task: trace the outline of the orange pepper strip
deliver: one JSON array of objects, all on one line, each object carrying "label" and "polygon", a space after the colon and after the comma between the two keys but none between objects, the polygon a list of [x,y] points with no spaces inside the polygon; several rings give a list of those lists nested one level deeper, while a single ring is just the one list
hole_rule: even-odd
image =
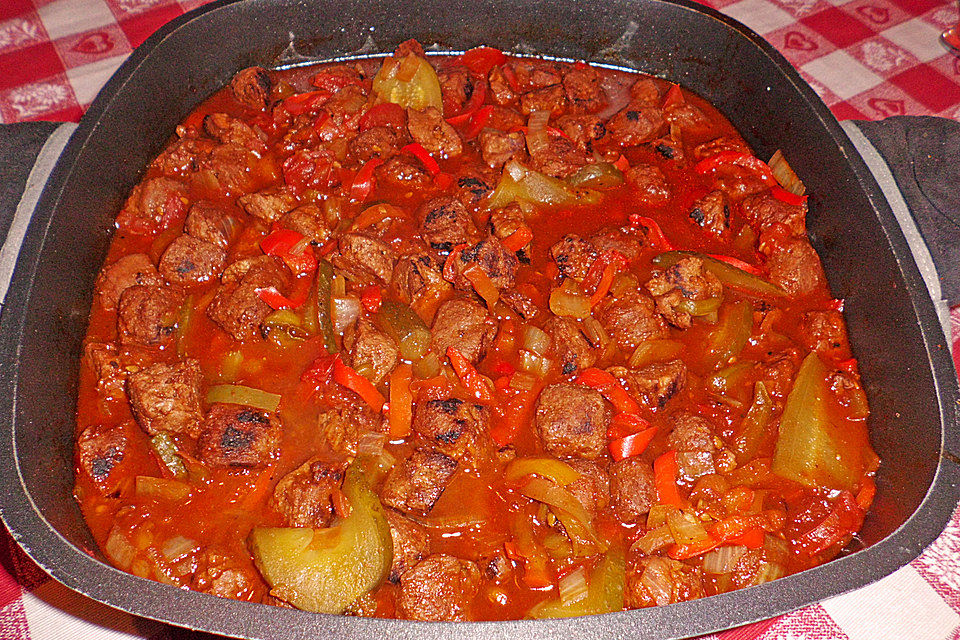
[{"label": "orange pepper strip", "polygon": [[339,355],[334,360],[333,375],[334,381],[343,386],[360,395],[363,400],[377,412],[381,411],[386,401],[384,397],[371,382],[362,376],[355,370],[343,363]]},{"label": "orange pepper strip", "polygon": [[641,454],[647,447],[657,431],[657,427],[651,427],[642,431],[620,438],[613,440],[609,443],[609,449],[612,457],[616,461]]},{"label": "orange pepper strip", "polygon": [[672,545],[667,551],[668,556],[676,560],[684,560],[704,553],[724,544],[742,544],[751,548],[758,548],[763,545],[765,532],[763,525],[768,523],[763,515],[752,516],[735,516],[719,521],[708,531],[709,537],[705,540],[697,543]]},{"label": "orange pepper strip", "polygon": [[389,388],[390,405],[389,416],[389,431],[391,438],[403,438],[411,433],[413,396],[410,387],[412,376],[412,364],[401,363],[390,373]]},{"label": "orange pepper strip", "polygon": [[447,350],[447,356],[462,385],[480,401],[489,404],[494,403],[494,396],[481,375],[471,363],[455,348],[451,346]]},{"label": "orange pepper strip", "polygon": [[859,507],[865,511],[869,508],[873,501],[876,491],[876,485],[874,479],[867,475],[863,480],[862,486],[856,497],[856,502]]},{"label": "orange pepper strip", "polygon": [[686,506],[686,502],[678,491],[677,478],[679,473],[675,450],[670,450],[658,457],[654,463],[655,484],[658,497],[658,503],[682,508]]},{"label": "orange pepper strip", "polygon": [[599,304],[609,291],[618,267],[614,264],[607,264],[604,269],[599,283],[596,290],[591,296],[590,300],[591,308]]},{"label": "orange pepper strip", "polygon": [[632,414],[639,413],[640,408],[638,404],[611,374],[598,368],[589,368],[582,371],[575,381],[580,384],[596,389],[621,413],[628,413]]},{"label": "orange pepper strip", "polygon": [[518,229],[509,236],[501,240],[501,244],[509,250],[514,252],[518,251],[529,243],[533,238],[533,234],[529,227],[524,225],[519,227]]}]

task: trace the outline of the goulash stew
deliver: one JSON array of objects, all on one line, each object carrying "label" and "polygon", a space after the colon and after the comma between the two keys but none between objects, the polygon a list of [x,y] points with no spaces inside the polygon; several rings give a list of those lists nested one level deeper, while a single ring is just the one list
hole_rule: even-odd
[{"label": "goulash stew", "polygon": [[116,235],[98,280],[82,362],[76,442],[76,497],[106,559],[134,575],[222,597],[337,614],[454,621],[575,616],[670,604],[763,583],[828,561],[855,537],[872,500],[878,459],[868,444],[866,400],[841,313],[805,231],[805,187],[780,154],[759,160],[730,123],[704,100],[667,81],[624,71],[511,56],[484,46],[457,56],[430,56],[411,40],[387,57],[282,71],[247,68],[190,114],[132,192],[116,219]]}]

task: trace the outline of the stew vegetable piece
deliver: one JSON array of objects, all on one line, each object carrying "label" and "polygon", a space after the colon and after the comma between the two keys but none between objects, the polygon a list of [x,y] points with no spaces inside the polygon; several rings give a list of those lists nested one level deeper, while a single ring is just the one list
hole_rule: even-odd
[{"label": "stew vegetable piece", "polygon": [[712,106],[674,84],[634,73],[510,56],[485,46],[458,56],[427,57],[411,40],[388,57],[278,72],[247,68],[185,119],[117,215],[115,238],[99,278],[82,361],[76,446],[76,495],[93,535],[111,564],[142,577],[223,597],[331,613],[450,621],[574,616],[669,604],[766,582],[829,561],[854,537],[873,498],[877,460],[866,435],[868,407],[841,313],[806,234],[807,195],[781,153],[766,165]]}]

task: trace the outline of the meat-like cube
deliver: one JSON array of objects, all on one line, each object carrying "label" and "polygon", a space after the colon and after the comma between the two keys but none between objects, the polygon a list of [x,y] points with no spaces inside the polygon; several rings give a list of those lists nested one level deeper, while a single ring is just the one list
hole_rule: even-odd
[{"label": "meat-like cube", "polygon": [[587,65],[574,65],[563,75],[563,87],[573,109],[580,111],[594,112],[603,107],[606,101],[602,87],[600,74],[595,68]]},{"label": "meat-like cube", "polygon": [[702,258],[690,256],[682,259],[662,273],[656,271],[645,286],[655,298],[657,309],[669,323],[680,328],[687,328],[691,326],[690,302],[720,298],[722,291],[722,285],[715,275],[705,269]]},{"label": "meat-like cube", "polygon": [[285,214],[297,206],[297,202],[291,193],[284,189],[270,189],[259,192],[241,195],[237,200],[239,204],[247,213],[268,223],[278,220]]},{"label": "meat-like cube", "polygon": [[520,106],[521,112],[527,115],[535,111],[548,111],[558,116],[567,110],[567,100],[562,84],[555,84],[549,86],[529,91],[523,94],[520,99]]},{"label": "meat-like cube", "polygon": [[239,226],[232,221],[232,217],[220,207],[211,203],[202,201],[192,206],[186,218],[184,230],[186,234],[214,245],[225,250],[233,241]]},{"label": "meat-like cube", "polygon": [[500,300],[522,318],[528,320],[535,318],[539,314],[539,309],[535,302],[528,296],[521,292],[513,289],[505,289],[500,292]]},{"label": "meat-like cube", "polygon": [[573,141],[561,136],[549,135],[546,145],[531,150],[531,162],[534,168],[548,175],[560,178],[566,177],[574,173],[587,163],[587,155],[577,147]]},{"label": "meat-like cube", "polygon": [[332,121],[336,124],[343,123],[350,117],[358,113],[367,103],[366,97],[363,88],[355,84],[351,84],[336,91],[332,97],[323,104],[324,109],[330,114]]},{"label": "meat-like cube", "polygon": [[268,465],[279,457],[282,428],[276,416],[256,408],[244,405],[224,403],[214,403],[210,408],[203,422],[198,443],[198,457],[203,463],[215,466],[256,468]]},{"label": "meat-like cube", "polygon": [[106,495],[115,492],[118,488],[122,473],[119,468],[125,457],[129,443],[129,427],[125,424],[107,426],[96,424],[85,428],[77,438],[77,453],[80,469],[90,477],[99,491]]},{"label": "meat-like cube", "polygon": [[188,210],[187,187],[179,181],[166,177],[159,177],[146,180],[135,187],[117,217],[116,223],[119,229],[142,235],[149,235],[170,227],[175,223],[184,219]]},{"label": "meat-like cube", "polygon": [[213,595],[218,597],[244,601],[261,602],[266,595],[263,583],[247,554],[231,549],[227,550],[211,549],[207,548],[199,557],[196,570],[193,575],[190,586],[191,590]]},{"label": "meat-like cube", "polygon": [[543,88],[554,85],[559,85],[562,81],[562,77],[556,65],[549,61],[533,59],[513,59],[508,63],[517,81],[517,85],[521,91],[528,91],[532,89]]},{"label": "meat-like cube", "polygon": [[182,295],[169,288],[154,286],[136,286],[128,287],[120,297],[118,308],[118,332],[123,345],[138,344],[150,346],[167,343],[171,340],[180,317],[183,300]]},{"label": "meat-like cube", "polygon": [[211,136],[223,144],[232,144],[259,153],[266,151],[265,135],[256,131],[242,120],[230,116],[224,113],[211,113],[204,118],[203,125],[206,132]]},{"label": "meat-like cube", "polygon": [[664,338],[668,335],[665,323],[657,312],[654,300],[648,295],[639,291],[629,291],[616,298],[608,298],[600,304],[596,317],[623,350],[630,353],[645,340]]},{"label": "meat-like cube", "polygon": [[227,254],[225,250],[213,244],[189,235],[183,234],[174,240],[166,249],[160,259],[159,270],[166,280],[172,284],[185,287],[193,286],[206,283],[220,275],[223,269]]},{"label": "meat-like cube", "polygon": [[581,331],[579,323],[570,318],[551,316],[544,325],[543,330],[551,337],[553,353],[564,375],[570,375],[581,369],[592,367],[598,359],[598,354],[591,346]]},{"label": "meat-like cube", "polygon": [[334,265],[362,282],[371,283],[387,284],[391,281],[396,260],[396,254],[391,246],[379,239],[357,233],[347,233],[339,236],[339,251],[332,259]]},{"label": "meat-like cube", "polygon": [[432,344],[434,352],[441,355],[446,354],[447,348],[453,346],[469,361],[476,363],[483,357],[497,330],[496,321],[486,309],[471,300],[453,299],[445,302],[438,309],[432,326]]},{"label": "meat-like cube", "polygon": [[669,447],[677,451],[677,460],[680,478],[686,481],[692,481],[704,475],[715,472],[714,457],[716,450],[713,432],[710,422],[699,416],[684,411],[671,416],[672,430],[669,435],[667,441]]},{"label": "meat-like cube", "polygon": [[585,115],[567,115],[560,117],[557,121],[557,125],[570,139],[581,152],[592,152],[594,142],[603,138],[608,133],[601,119],[595,115],[587,114]]},{"label": "meat-like cube", "polygon": [[315,204],[307,204],[296,208],[288,213],[280,220],[280,224],[283,228],[295,231],[308,238],[314,243],[323,244],[331,237],[331,231],[327,226],[323,211]]},{"label": "meat-like cube", "polygon": [[457,469],[457,461],[441,453],[416,450],[410,456],[393,467],[384,482],[380,497],[384,504],[407,514],[426,515],[430,511],[445,489]]},{"label": "meat-like cube", "polygon": [[592,460],[601,455],[605,449],[609,412],[600,393],[592,388],[579,385],[562,383],[548,386],[541,392],[537,404],[535,425],[544,450],[552,455],[567,457],[577,456]]},{"label": "meat-like cube", "polygon": [[781,243],[767,243],[770,248],[767,265],[769,269],[771,282],[779,286],[792,296],[800,296],[811,293],[826,283],[826,279],[817,253],[806,239],[793,237],[787,239]]},{"label": "meat-like cube", "polygon": [[362,317],[357,320],[355,333],[350,348],[350,363],[354,369],[361,372],[374,384],[379,384],[384,378],[396,365],[398,361],[399,351],[397,344],[391,337],[378,330],[370,320]]},{"label": "meat-like cube", "polygon": [[125,383],[128,372],[125,366],[124,358],[115,344],[111,343],[88,342],[84,348],[84,362],[90,365],[97,378],[97,388],[103,398],[107,400],[125,398]]},{"label": "meat-like cube", "polygon": [[626,180],[636,188],[638,199],[644,204],[653,206],[665,204],[671,198],[671,191],[664,175],[660,169],[652,165],[641,164],[626,170]]},{"label": "meat-like cube", "polygon": [[332,465],[320,459],[314,459],[306,462],[283,477],[276,486],[273,493],[272,506],[283,518],[283,525],[289,527],[324,528],[330,525],[334,514],[333,496],[340,490],[344,475],[342,465]]},{"label": "meat-like cube", "polygon": [[511,203],[504,208],[493,211],[490,216],[488,224],[493,234],[500,239],[504,239],[510,236],[526,224],[525,218],[521,209],[516,203]]},{"label": "meat-like cube", "polygon": [[423,560],[405,573],[401,578],[401,587],[397,603],[399,612],[405,618],[414,620],[435,622],[446,621],[464,621],[469,619],[470,606],[480,589],[480,571],[473,562],[442,554],[433,554]]},{"label": "meat-like cube", "polygon": [[494,129],[484,129],[478,136],[483,161],[490,167],[496,169],[500,168],[510,159],[524,151],[525,145],[524,136],[519,132],[504,132]]},{"label": "meat-like cube", "polygon": [[567,490],[574,495],[592,517],[594,517],[609,504],[611,499],[610,484],[610,476],[601,465],[594,461],[579,459],[570,459],[565,462],[581,475],[578,479],[566,486]]},{"label": "meat-like cube", "polygon": [[649,143],[652,148],[665,159],[674,161],[675,163],[682,164],[685,160],[685,154],[683,146],[680,142],[668,136],[663,138],[656,139]]},{"label": "meat-like cube", "polygon": [[100,300],[101,306],[108,311],[114,311],[123,292],[128,288],[134,286],[158,286],[163,283],[159,273],[147,255],[141,253],[127,255],[121,258],[108,267],[104,268],[97,280],[95,290]]},{"label": "meat-like cube", "polygon": [[417,403],[412,426],[413,431],[423,440],[426,448],[434,449],[457,460],[462,460],[469,454],[475,453],[477,446],[483,444],[482,439],[487,432],[489,420],[489,410],[484,406],[454,398],[430,400]]},{"label": "meat-like cube", "polygon": [[630,227],[630,232],[614,227],[607,227],[595,233],[589,238],[589,242],[599,251],[615,251],[624,257],[629,262],[639,258],[643,249],[643,243],[634,230]]},{"label": "meat-like cube", "polygon": [[[626,603],[632,608],[660,606],[702,598],[705,594],[702,577],[701,569],[669,558],[659,557],[638,557],[635,564],[628,569],[627,578]],[[663,588],[653,588],[649,585],[663,585]]]},{"label": "meat-like cube", "polygon": [[272,84],[268,73],[264,68],[253,66],[242,70],[236,73],[230,83],[231,90],[237,102],[248,108],[256,110],[263,110],[268,106],[270,93]]},{"label": "meat-like cube", "polygon": [[458,157],[463,152],[463,143],[457,131],[448,123],[444,120],[440,111],[434,107],[428,107],[422,111],[414,109],[407,109],[408,129],[413,140],[423,146],[429,153],[439,155],[446,158]]},{"label": "meat-like cube", "polygon": [[423,238],[431,247],[445,253],[450,251],[452,247],[461,244],[474,242],[478,236],[477,231],[469,212],[459,200],[452,197],[439,197],[425,202],[420,208],[417,215],[421,223],[421,230]]},{"label": "meat-like cube", "polygon": [[803,315],[800,325],[800,333],[803,344],[809,349],[837,359],[844,359],[849,357],[848,340],[846,326],[841,312],[832,310],[820,311],[808,311]]},{"label": "meat-like cube", "polygon": [[650,508],[657,500],[657,495],[653,469],[650,463],[643,460],[638,456],[632,456],[614,463],[610,469],[610,491],[614,512],[619,520],[625,524],[635,523],[648,513]]},{"label": "meat-like cube", "polygon": [[491,96],[496,104],[501,106],[510,104],[516,101],[518,97],[517,93],[512,89],[506,77],[502,68],[498,66],[493,66],[488,75],[489,86]]},{"label": "meat-like cube", "polygon": [[710,121],[703,112],[696,106],[687,102],[682,102],[665,107],[664,112],[664,119],[674,127],[679,127],[682,131],[696,133],[704,130],[710,126]]},{"label": "meat-like cube", "polygon": [[378,187],[387,187],[400,190],[414,191],[426,188],[431,184],[432,180],[430,176],[419,161],[412,161],[401,155],[392,158],[378,167],[375,172]]},{"label": "meat-like cube", "polygon": [[336,398],[328,398],[336,408],[321,413],[317,421],[317,430],[323,442],[333,451],[344,456],[356,456],[359,440],[366,433],[384,431],[384,419],[380,414],[375,412],[353,392],[344,389]]},{"label": "meat-like cube", "polygon": [[391,127],[377,126],[362,132],[349,143],[350,151],[359,162],[365,162],[374,158],[386,160],[397,155],[403,139],[397,130]]},{"label": "meat-like cube", "polygon": [[761,380],[764,384],[767,391],[776,398],[783,400],[787,397],[792,388],[794,378],[799,368],[800,357],[795,349],[790,349],[784,352],[777,353],[766,359],[761,369],[762,373]]},{"label": "meat-like cube", "polygon": [[643,106],[658,106],[661,100],[660,96],[660,92],[655,81],[649,78],[639,78],[630,88],[630,92],[631,104]]},{"label": "meat-like cube", "polygon": [[[186,137],[182,137],[172,143],[157,156],[150,166],[159,170],[166,177],[186,176],[198,170],[201,164],[218,145],[213,139],[192,137],[195,132]],[[187,136],[187,130],[182,133]]]},{"label": "meat-like cube", "polygon": [[795,236],[802,237],[806,235],[806,204],[794,205],[782,201],[765,192],[747,197],[742,203],[742,209],[746,218],[755,229],[763,230],[777,223],[785,225]]},{"label": "meat-like cube", "polygon": [[429,287],[450,287],[448,283],[442,277],[443,264],[431,253],[427,251],[401,257],[394,272],[393,284],[398,293],[398,297],[406,304],[411,304],[419,300],[422,293]]},{"label": "meat-like cube", "polygon": [[752,151],[740,137],[721,136],[712,140],[702,143],[695,148],[693,154],[696,159],[702,159],[726,152],[746,153],[751,155]]},{"label": "meat-like cube", "polygon": [[457,66],[441,70],[437,72],[443,99],[445,116],[454,116],[462,113],[477,91],[481,91],[485,95],[485,86],[480,86],[485,82],[482,77],[476,76],[465,67]]},{"label": "meat-like cube", "polygon": [[661,111],[655,107],[636,107],[629,105],[609,119],[606,125],[608,131],[616,141],[625,146],[632,146],[649,142],[661,135],[664,126],[664,122]]},{"label": "meat-like cube", "polygon": [[664,362],[653,363],[637,370],[631,370],[624,367],[611,367],[608,371],[622,382],[630,395],[641,404],[653,408],[661,408],[682,389],[686,381],[686,367],[682,360],[677,359]]},{"label": "meat-like cube", "polygon": [[690,219],[696,224],[705,230],[717,236],[722,235],[729,227],[730,210],[725,193],[718,190],[714,190],[694,203],[689,214]]},{"label": "meat-like cube", "polygon": [[564,278],[569,277],[581,282],[588,273],[598,255],[594,246],[589,242],[574,234],[568,234],[550,248],[550,253],[557,265],[560,275]]},{"label": "meat-like cube", "polygon": [[457,178],[457,188],[458,192],[457,199],[466,207],[473,207],[478,205],[485,200],[488,195],[493,191],[495,182],[477,172],[469,171]]},{"label": "meat-like cube", "polygon": [[514,287],[516,272],[519,264],[514,252],[509,250],[494,236],[490,236],[470,247],[464,248],[460,253],[459,257],[453,264],[455,274],[453,282],[455,287],[460,290],[469,291],[473,289],[472,282],[462,273],[473,265],[478,266],[498,289]]},{"label": "meat-like cube", "polygon": [[129,375],[127,384],[133,413],[141,427],[151,436],[161,433],[187,434],[197,438],[203,416],[200,405],[200,389],[202,374],[198,360],[188,359],[173,364],[157,363]]},{"label": "meat-like cube", "polygon": [[393,543],[393,560],[388,578],[391,583],[398,584],[404,573],[414,566],[428,554],[429,548],[429,537],[426,529],[393,510],[387,509],[385,514],[390,530]]},{"label": "meat-like cube", "polygon": [[509,131],[521,127],[525,124],[525,118],[513,108],[500,106],[493,106],[490,115],[487,119],[486,126],[490,128],[497,129],[501,131]]},{"label": "meat-like cube", "polygon": [[222,283],[207,310],[207,315],[237,340],[243,341],[259,334],[260,324],[264,318],[272,312],[272,308],[258,296],[257,289],[274,287],[282,294],[287,295],[291,279],[289,271],[279,261],[269,256],[260,256],[235,262],[226,269],[222,277]]},{"label": "meat-like cube", "polygon": [[768,187],[761,176],[752,169],[733,164],[719,166],[712,176],[714,188],[721,190],[725,193],[734,201],[740,201],[752,195],[767,191]]}]

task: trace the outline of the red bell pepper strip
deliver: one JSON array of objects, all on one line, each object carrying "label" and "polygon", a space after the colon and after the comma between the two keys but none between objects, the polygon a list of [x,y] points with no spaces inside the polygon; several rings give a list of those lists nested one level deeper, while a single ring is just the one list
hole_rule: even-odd
[{"label": "red bell pepper strip", "polygon": [[736,258],[720,254],[706,254],[710,257],[721,262],[723,262],[743,271],[759,277],[763,277],[763,271],[758,267]]},{"label": "red bell pepper strip", "polygon": [[469,50],[459,56],[456,61],[473,71],[485,77],[494,66],[503,64],[506,60],[505,54],[499,50],[491,47],[481,46]]},{"label": "red bell pepper strip", "polygon": [[329,383],[332,379],[334,364],[336,356],[332,354],[325,354],[316,359],[301,375],[301,381],[317,389]]},{"label": "red bell pepper strip", "polygon": [[391,438],[403,438],[411,433],[413,396],[410,387],[412,376],[412,365],[405,363],[400,363],[391,373],[389,379],[389,430]]},{"label": "red bell pepper strip", "polygon": [[764,544],[766,532],[760,528],[753,528],[744,533],[729,540],[729,543],[739,545],[745,546],[751,549],[756,549],[761,548]]},{"label": "red bell pepper strip", "polygon": [[607,437],[612,440],[620,438],[640,432],[650,428],[650,423],[640,415],[629,413],[617,413],[612,419],[607,431]]},{"label": "red bell pepper strip", "polygon": [[356,175],[350,188],[350,195],[352,199],[362,202],[367,198],[374,188],[375,181],[374,170],[384,162],[379,158],[370,158],[361,168]]},{"label": "red bell pepper strip", "polygon": [[311,273],[317,269],[318,263],[307,238],[298,232],[288,229],[279,229],[270,234],[260,242],[260,247],[266,255],[280,257],[295,274],[306,274]]},{"label": "red bell pepper strip", "polygon": [[625,172],[630,169],[630,164],[626,157],[622,153],[618,158],[613,164],[616,168],[622,172]]},{"label": "red bell pepper strip", "polygon": [[435,176],[440,172],[440,168],[437,162],[421,144],[414,142],[403,147],[400,151],[410,153],[416,157],[422,163],[424,167],[431,176]]},{"label": "red bell pepper strip", "polygon": [[481,375],[471,363],[454,347],[450,346],[447,350],[447,356],[462,385],[478,400],[485,403],[490,404],[494,403],[494,396]]},{"label": "red bell pepper strip", "polygon": [[679,493],[677,482],[679,472],[675,450],[670,450],[663,454],[655,460],[653,467],[658,498],[658,503],[682,508],[686,506],[686,502]]},{"label": "red bell pepper strip", "polygon": [[328,91],[318,90],[296,94],[284,100],[281,104],[286,111],[293,115],[298,115],[312,110],[320,106],[332,97],[332,93]]},{"label": "red bell pepper strip", "polygon": [[657,431],[657,427],[649,427],[648,429],[620,438],[610,441],[608,448],[614,460],[618,461],[623,459],[641,454],[647,447]]},{"label": "red bell pepper strip", "polygon": [[669,241],[656,221],[651,218],[637,214],[629,214],[629,224],[634,227],[646,227],[650,232],[658,248],[665,251],[669,251],[675,249]]},{"label": "red bell pepper strip", "polygon": [[771,195],[775,198],[789,205],[796,206],[803,205],[807,200],[807,195],[797,195],[777,185],[771,186]]},{"label": "red bell pepper strip", "polygon": [[460,244],[453,247],[444,264],[442,271],[442,277],[449,282],[453,282],[456,277],[456,271],[455,262],[459,259],[461,251],[469,245],[465,244]]},{"label": "red bell pepper strip", "polygon": [[600,281],[595,291],[590,298],[590,304],[593,308],[602,301],[610,289],[618,269],[615,264],[611,263],[605,266],[602,273]]},{"label": "red bell pepper strip", "polygon": [[755,549],[763,546],[765,534],[763,516],[734,516],[718,522],[708,530],[708,538],[702,541],[693,543],[672,545],[667,551],[667,555],[674,560],[684,560],[700,555],[725,544],[741,544]]},{"label": "red bell pepper strip", "polygon": [[383,103],[373,107],[361,116],[358,122],[358,130],[362,133],[372,128],[381,126],[399,129],[406,127],[406,114],[404,110],[400,105],[393,103]]},{"label": "red bell pepper strip", "polygon": [[672,84],[666,95],[664,101],[662,109],[665,111],[671,108],[686,103],[679,85]]},{"label": "red bell pepper strip", "polygon": [[610,373],[597,368],[589,368],[582,371],[576,379],[577,383],[597,390],[609,401],[614,405],[618,412],[632,414],[639,413],[639,405]]},{"label": "red bell pepper strip", "polygon": [[386,401],[384,397],[371,382],[350,367],[345,365],[339,355],[335,359],[333,369],[333,380],[339,384],[358,394],[372,409],[379,413],[383,408]]},{"label": "red bell pepper strip", "polygon": [[525,225],[521,226],[509,236],[501,240],[501,244],[509,250],[514,252],[518,251],[529,243],[533,238],[533,234],[529,227]]},{"label": "red bell pepper strip", "polygon": [[490,120],[493,112],[493,105],[487,105],[479,108],[472,114],[467,128],[464,133],[466,139],[470,140],[477,137]]},{"label": "red bell pepper strip", "polygon": [[378,286],[374,285],[367,286],[362,292],[360,300],[363,307],[368,311],[375,314],[380,308],[382,304],[382,291]]},{"label": "red bell pepper strip", "polygon": [[750,154],[736,151],[723,151],[719,153],[701,160],[694,168],[697,173],[704,175],[712,172],[722,166],[731,164],[743,167],[756,172],[765,184],[772,187],[778,184],[773,172],[767,164]]},{"label": "red bell pepper strip", "polygon": [[300,296],[289,298],[281,294],[275,286],[270,286],[255,289],[258,298],[275,310],[284,309],[296,309],[303,305],[307,297],[306,291]]}]

